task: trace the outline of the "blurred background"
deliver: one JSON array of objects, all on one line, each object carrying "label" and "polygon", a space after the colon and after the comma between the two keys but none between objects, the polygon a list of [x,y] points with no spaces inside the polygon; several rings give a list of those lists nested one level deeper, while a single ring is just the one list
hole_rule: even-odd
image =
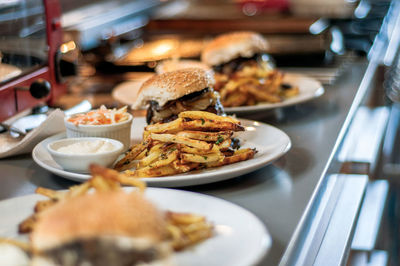
[{"label": "blurred background", "polygon": [[[325,1],[305,0],[243,0],[229,1],[193,0],[189,1],[177,0],[110,0],[106,1],[76,0],[60,0],[63,41],[58,54],[59,78],[69,83],[67,96],[56,100],[55,105],[65,108],[72,106],[87,97],[96,93],[92,101],[94,106],[105,103],[111,107],[119,104],[107,96],[117,84],[124,80],[133,80],[141,77],[140,72],[152,72],[160,60],[171,58],[182,58],[199,59],[200,52],[206,43],[217,34],[238,30],[250,30],[259,32],[266,36],[270,44],[269,52],[278,67],[314,76],[326,84],[331,84],[351,59],[367,54],[390,6],[390,1],[366,0],[357,1],[349,0],[329,0]],[[8,76],[3,75],[3,83],[13,77],[27,73],[45,63],[47,51],[43,0],[8,0],[0,4],[0,49],[3,68],[7,65]]]}]

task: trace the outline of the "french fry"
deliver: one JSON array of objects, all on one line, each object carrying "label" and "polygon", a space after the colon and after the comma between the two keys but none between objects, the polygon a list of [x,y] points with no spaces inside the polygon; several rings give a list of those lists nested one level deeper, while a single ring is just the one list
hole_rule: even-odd
[{"label": "french fry", "polygon": [[182,130],[181,123],[184,120],[181,118],[179,118],[175,120],[167,123],[159,123],[151,125],[146,126],[145,128],[145,132],[156,133],[174,133],[178,132]]},{"label": "french fry", "polygon": [[146,157],[147,152],[146,148],[145,150],[143,150],[140,154],[136,156],[135,160],[140,160],[144,158],[145,157]]},{"label": "french fry", "polygon": [[67,193],[63,191],[59,191],[48,189],[42,187],[38,187],[35,192],[38,194],[40,194],[55,200],[59,200],[64,198],[67,194]]},{"label": "french fry", "polygon": [[3,243],[12,245],[17,247],[25,251],[26,252],[30,252],[32,251],[31,247],[28,243],[19,241],[17,240],[6,238],[1,238],[0,236],[0,243]]},{"label": "french fry", "polygon": [[187,163],[183,164],[179,161],[177,160],[173,162],[172,165],[178,172],[179,173],[183,173],[188,172],[199,167],[199,164],[197,163]]},{"label": "french fry", "polygon": [[[131,178],[125,175],[120,173],[115,170],[106,168],[95,164],[91,164],[90,167],[91,174],[94,176],[100,176],[106,179],[112,180],[116,182],[118,182],[124,185],[130,185],[138,187],[140,191],[144,191],[146,187],[145,183],[139,180]],[[91,182],[87,182],[88,185]]]},{"label": "french fry", "polygon": [[39,201],[35,204],[34,211],[35,212],[40,212],[52,206],[56,203],[57,203],[57,201],[52,199],[50,199],[48,200]]},{"label": "french fry", "polygon": [[195,120],[203,120],[201,119],[216,121],[224,122],[228,122],[238,124],[240,124],[240,121],[232,117],[227,116],[223,116],[217,115],[213,113],[201,111],[185,111],[178,114],[179,118],[187,118]]},{"label": "french fry", "polygon": [[192,139],[217,142],[219,142],[215,144],[218,144],[231,137],[233,133],[232,131],[213,132],[193,131],[182,131],[176,134],[180,136]]},{"label": "french fry", "polygon": [[212,148],[212,144],[203,141],[195,140],[175,135],[169,134],[156,134],[152,133],[150,136],[151,139],[157,140],[165,142],[170,142],[174,143],[183,144],[192,147],[205,150],[209,150]]},{"label": "french fry", "polygon": [[181,156],[181,162],[184,163],[188,162],[201,163],[205,163],[218,162],[224,159],[224,156],[220,154],[213,154],[201,155],[185,153],[182,153]]},{"label": "french fry", "polygon": [[160,156],[162,159],[148,165],[147,167],[152,168],[158,168],[163,166],[167,166],[168,165],[174,161],[178,158],[178,150],[174,150],[176,151],[171,152],[168,154],[161,154],[161,156]]},{"label": "french fry", "polygon": [[140,192],[144,192],[146,188],[146,183],[141,181],[136,178],[129,177],[123,174],[120,174],[119,179],[121,183],[121,184],[133,186],[138,188]]},{"label": "french fry", "polygon": [[245,89],[259,101],[262,102],[262,101],[267,102],[275,103],[280,102],[282,101],[281,97],[275,93],[276,94],[273,93],[261,90],[260,90],[256,87],[252,85],[247,85],[247,86],[243,88]]},{"label": "french fry", "polygon": [[172,223],[177,224],[190,224],[194,223],[203,222],[205,221],[205,217],[203,216],[190,213],[180,213],[168,211],[166,215],[167,215],[168,219],[170,219]]},{"label": "french fry", "polygon": [[138,167],[144,167],[148,165],[160,157],[162,152],[161,150],[157,149],[158,150],[151,151],[150,150],[149,155],[144,158],[138,163]]},{"label": "french fry", "polygon": [[186,235],[189,238],[190,242],[185,245],[189,245],[188,246],[202,241],[212,236],[212,231],[210,230],[199,230]]},{"label": "french fry", "polygon": [[175,250],[180,250],[189,246],[193,245],[210,237],[213,235],[213,225],[207,222],[204,216],[193,214],[172,212],[168,211],[166,216],[168,223],[167,229],[171,236],[172,241],[172,245]]},{"label": "french fry", "polygon": [[114,169],[121,171],[132,168],[134,163],[134,161],[138,155],[148,148],[150,144],[149,140],[140,143],[132,147],[131,151],[130,151],[120,160],[115,164]]},{"label": "french fry", "polygon": [[111,191],[119,189],[119,185],[111,180],[108,180],[104,178],[101,176],[93,176],[90,180],[90,185],[98,191]]},{"label": "french fry", "polygon": [[214,162],[207,163],[207,167],[214,167],[221,166],[238,162],[246,160],[253,158],[256,152],[255,150],[248,148],[246,149],[239,150],[240,152],[235,151],[235,153],[233,156],[225,157],[224,157],[222,161]]},{"label": "french fry", "polygon": [[203,221],[201,222],[193,222],[184,226],[180,226],[181,229],[183,233],[188,235],[192,234],[196,234],[201,231],[203,232],[206,231],[212,227],[212,225],[208,224]]},{"label": "french fry", "polygon": [[247,101],[248,97],[248,93],[240,91],[238,92],[233,92],[229,94],[228,94],[223,98],[224,106],[229,107],[236,106],[240,106],[244,104]]},{"label": "french fry", "polygon": [[[92,175],[92,179],[96,177],[96,176],[101,177],[107,180],[113,180],[114,182],[118,182],[119,178],[119,172],[115,170],[106,168],[102,166],[95,164],[91,164],[89,167],[91,175]],[[88,183],[90,184],[90,179]]]},{"label": "french fry", "polygon": [[28,233],[32,231],[35,225],[37,220],[37,216],[36,214],[32,214],[32,215],[28,217],[19,224],[18,229],[19,233]]},{"label": "french fry", "polygon": [[229,122],[219,121],[206,120],[202,119],[204,120],[200,120],[186,121],[182,122],[183,128],[185,130],[189,130],[210,131],[215,132],[222,131],[245,131],[244,127],[238,124],[233,123]]},{"label": "french fry", "polygon": [[75,197],[83,195],[90,189],[90,183],[88,182],[84,182],[86,183],[82,183],[82,184],[70,187],[69,191],[68,192],[67,197]]},{"label": "french fry", "polygon": [[219,153],[219,151],[218,146],[214,145],[213,144],[213,148],[210,150],[205,150],[194,148],[184,145],[180,145],[179,148],[180,151],[184,153],[187,153],[200,155],[204,155],[212,153]]},{"label": "french fry", "polygon": [[135,177],[157,177],[171,175],[179,173],[179,171],[173,167],[168,165],[157,168],[152,168],[148,166],[140,169],[138,169],[132,172],[131,172],[126,173],[130,176]]}]

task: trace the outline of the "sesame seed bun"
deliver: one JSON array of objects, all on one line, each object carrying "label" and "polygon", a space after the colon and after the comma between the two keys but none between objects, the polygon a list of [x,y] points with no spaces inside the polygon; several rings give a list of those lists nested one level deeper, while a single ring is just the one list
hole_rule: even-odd
[{"label": "sesame seed bun", "polygon": [[96,238],[104,236],[126,237],[138,239],[145,239],[146,242],[156,244],[161,242],[165,235],[164,215],[160,212],[138,192],[127,193],[122,191],[116,191],[114,192],[98,192],[69,199],[61,202],[46,210],[39,214],[37,223],[31,236],[31,243],[35,251],[39,252],[57,247],[67,243],[81,239],[85,239]]},{"label": "sesame seed bun", "polygon": [[213,86],[214,82],[213,72],[198,68],[189,68],[168,72],[154,76],[149,79],[141,86],[137,100],[132,106],[133,109],[138,109],[146,106],[149,101],[156,101],[160,106],[164,106],[169,101],[174,100],[191,93],[203,90],[205,88]]},{"label": "sesame seed bun", "polygon": [[173,60],[166,60],[161,62],[156,66],[155,70],[157,74],[162,74],[164,73],[182,69],[193,68],[198,68],[203,69],[207,71],[212,71],[210,67],[207,65],[199,61],[191,60],[177,60],[171,59]]},{"label": "sesame seed bun", "polygon": [[201,58],[202,62],[208,65],[213,66],[219,65],[230,61],[236,58],[241,57],[251,57],[258,53],[262,52],[266,52],[269,47],[267,40],[260,34],[253,32],[231,32],[233,33],[223,34],[218,36],[205,47],[202,53]]}]

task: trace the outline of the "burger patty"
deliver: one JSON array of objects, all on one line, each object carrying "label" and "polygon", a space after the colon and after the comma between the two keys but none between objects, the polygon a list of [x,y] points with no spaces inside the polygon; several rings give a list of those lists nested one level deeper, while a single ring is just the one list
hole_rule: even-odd
[{"label": "burger patty", "polygon": [[179,113],[185,111],[205,111],[214,113],[218,115],[224,114],[223,106],[221,105],[218,94],[211,88],[206,88],[204,89],[184,96],[178,99],[171,101],[167,102],[164,106],[160,107],[156,101],[151,101],[147,111],[146,119],[148,124],[158,123],[159,122],[163,123],[171,121],[177,118]]},{"label": "burger patty", "polygon": [[70,266],[108,266],[112,265],[131,266],[141,263],[148,263],[155,260],[160,259],[158,251],[155,248],[151,247],[144,249],[139,249],[120,247],[111,241],[105,241],[101,239],[93,239],[88,239],[71,242],[62,246],[47,251],[43,254],[57,265]]},{"label": "burger patty", "polygon": [[269,62],[263,59],[266,58],[270,58],[268,57],[263,57],[263,54],[256,54],[252,57],[247,58],[243,57],[239,57],[228,62],[223,64],[218,65],[213,67],[213,70],[217,73],[221,73],[229,76],[233,74],[235,72],[242,69],[246,66],[257,65],[268,64]]}]

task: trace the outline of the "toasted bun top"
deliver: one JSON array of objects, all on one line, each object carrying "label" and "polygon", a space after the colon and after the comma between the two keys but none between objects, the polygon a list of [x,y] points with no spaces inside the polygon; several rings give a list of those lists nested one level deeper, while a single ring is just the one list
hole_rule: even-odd
[{"label": "toasted bun top", "polygon": [[207,71],[212,71],[210,67],[207,65],[199,61],[191,60],[177,60],[171,59],[173,60],[166,60],[161,62],[156,66],[155,70],[157,74],[162,74],[164,73],[182,69],[193,68],[198,68],[203,69]]},{"label": "toasted bun top", "polygon": [[105,236],[121,236],[147,240],[153,243],[158,243],[163,239],[165,231],[164,220],[163,214],[159,211],[147,200],[138,192],[127,193],[122,191],[116,191],[114,192],[98,192],[68,199],[53,206],[39,214],[37,223],[31,236],[32,246],[37,251],[41,251],[59,246],[74,240],[91,238]]},{"label": "toasted bun top", "polygon": [[132,106],[133,109],[137,109],[145,106],[151,100],[158,102],[159,106],[165,105],[168,101],[177,99],[185,95],[213,86],[214,82],[213,72],[198,68],[189,68],[168,72],[158,75],[152,77],[142,84],[141,88],[140,88],[138,97],[136,101]]},{"label": "toasted bun top", "polygon": [[255,54],[261,52],[265,52],[269,47],[267,40],[261,35],[257,33],[253,32],[233,32],[231,33],[223,34],[218,36],[212,41],[204,48],[201,56],[201,60],[208,65],[214,66],[217,65],[222,64],[239,57],[251,57]]}]

